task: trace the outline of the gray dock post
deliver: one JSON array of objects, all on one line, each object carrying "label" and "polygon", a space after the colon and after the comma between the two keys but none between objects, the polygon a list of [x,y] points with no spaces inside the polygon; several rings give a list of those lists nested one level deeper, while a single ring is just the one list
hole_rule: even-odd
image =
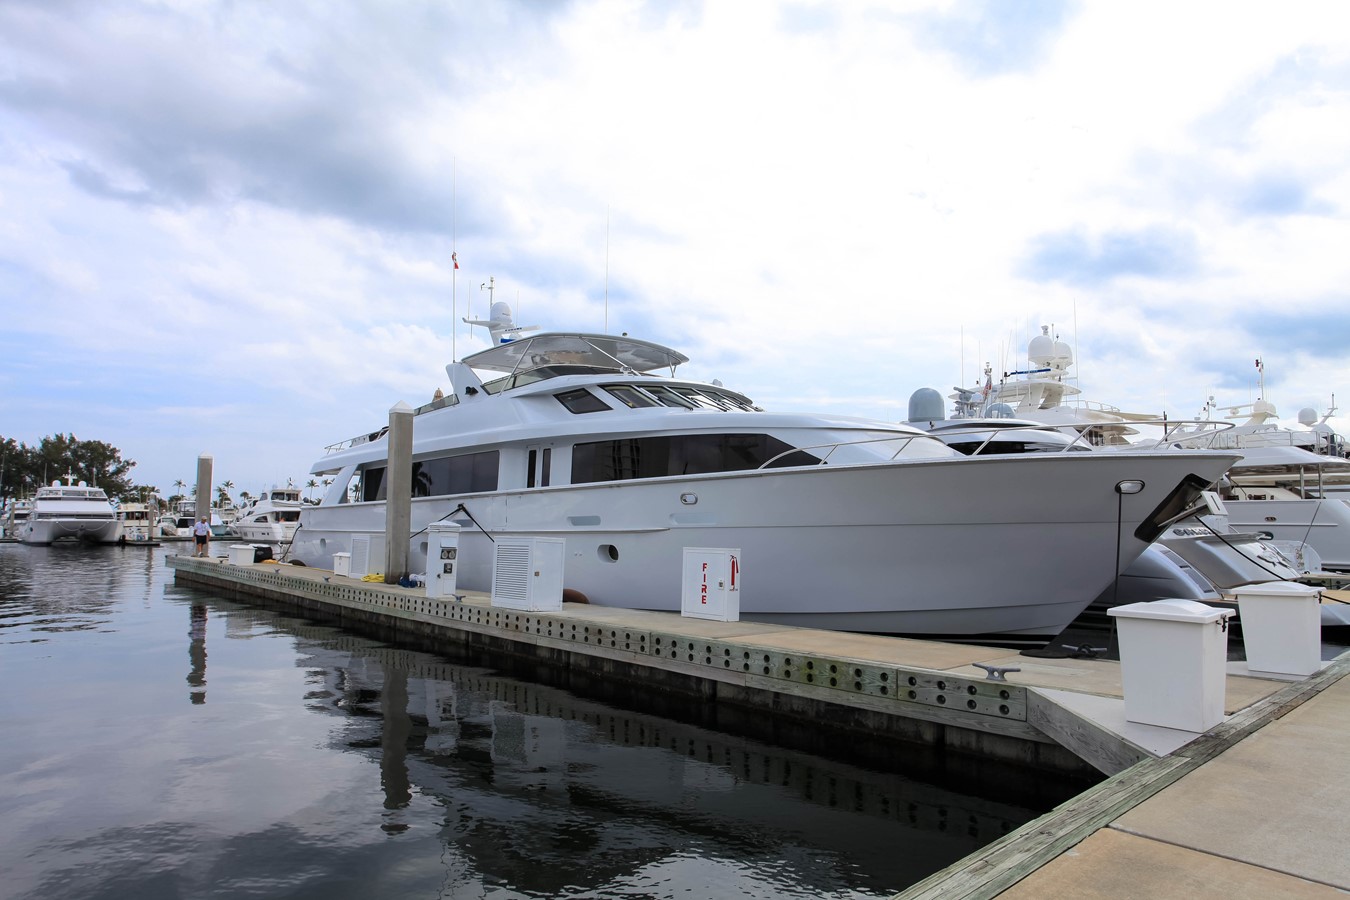
[{"label": "gray dock post", "polygon": [[198,458],[194,512],[197,518],[205,516],[209,526],[210,522],[211,494],[211,487],[213,475],[213,457],[208,454],[201,454]]},{"label": "gray dock post", "polygon": [[411,512],[413,409],[405,402],[401,401],[389,410],[387,487],[386,492],[386,538],[385,543],[386,561],[384,579],[385,584],[396,584],[408,574],[409,545],[411,537],[410,516]]}]

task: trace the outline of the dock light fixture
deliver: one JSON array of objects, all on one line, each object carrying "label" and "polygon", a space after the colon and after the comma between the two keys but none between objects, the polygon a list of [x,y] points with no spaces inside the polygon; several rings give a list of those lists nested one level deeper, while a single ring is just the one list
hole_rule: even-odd
[{"label": "dock light fixture", "polygon": [[1120,494],[1136,494],[1142,491],[1145,486],[1144,482],[1140,480],[1125,480],[1118,483],[1115,487],[1116,492]]}]

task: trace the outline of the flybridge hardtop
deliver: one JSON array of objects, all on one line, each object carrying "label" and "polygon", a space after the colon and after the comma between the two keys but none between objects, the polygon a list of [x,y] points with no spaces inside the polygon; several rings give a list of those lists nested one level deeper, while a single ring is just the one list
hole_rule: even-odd
[{"label": "flybridge hardtop", "polygon": [[472,368],[516,374],[521,371],[545,366],[568,365],[589,366],[641,373],[667,368],[673,373],[676,367],[689,361],[687,356],[663,345],[622,336],[618,337],[599,334],[573,332],[569,333],[546,333],[517,339],[498,345],[465,358],[463,362]]}]

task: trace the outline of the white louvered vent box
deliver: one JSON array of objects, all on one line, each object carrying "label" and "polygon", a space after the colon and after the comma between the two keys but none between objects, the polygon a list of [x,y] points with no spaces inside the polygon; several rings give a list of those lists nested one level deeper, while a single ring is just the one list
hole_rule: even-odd
[{"label": "white louvered vent box", "polygon": [[350,568],[350,577],[363,578],[368,575],[382,573],[385,565],[384,534],[357,534],[352,537]]},{"label": "white louvered vent box", "polygon": [[562,607],[564,551],[565,541],[559,538],[527,538],[498,536],[494,545],[494,561],[491,600],[492,606],[525,611],[560,611]]}]

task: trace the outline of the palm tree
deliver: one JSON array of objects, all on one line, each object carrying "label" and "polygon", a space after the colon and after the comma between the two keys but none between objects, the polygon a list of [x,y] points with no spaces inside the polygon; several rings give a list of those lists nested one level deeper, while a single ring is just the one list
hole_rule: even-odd
[{"label": "palm tree", "polygon": [[223,508],[231,501],[229,492],[233,489],[234,485],[232,481],[227,480],[218,486],[218,505]]},{"label": "palm tree", "polygon": [[306,486],[306,500],[310,499],[310,492],[314,488],[318,486],[318,482],[312,478],[307,481]]}]

